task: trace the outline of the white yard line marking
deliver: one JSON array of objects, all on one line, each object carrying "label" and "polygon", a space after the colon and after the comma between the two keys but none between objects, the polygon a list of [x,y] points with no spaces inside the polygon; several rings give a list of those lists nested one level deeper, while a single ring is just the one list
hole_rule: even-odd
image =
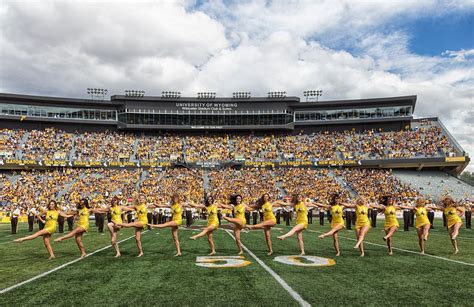
[{"label": "white yard line marking", "polygon": [[[280,284],[293,298],[296,301],[302,306],[306,307],[311,306],[308,302],[307,302],[294,290],[275,272],[269,267],[252,252],[244,245],[242,244],[243,249],[251,256]],[[235,238],[231,232],[232,231],[230,231],[226,229],[225,231],[235,240]]]},{"label": "white yard line marking", "polygon": [[[456,260],[454,260],[442,257],[424,253],[423,255],[418,252],[399,248],[393,247],[392,248],[392,249],[401,251],[414,254],[421,256],[425,256],[447,261],[456,263],[470,266],[474,266],[474,263],[469,263]],[[385,245],[364,241],[364,244],[367,244],[386,248],[386,246]],[[338,237],[353,241],[358,241],[355,239],[342,236]],[[312,230],[307,230],[310,232],[318,233],[322,233],[324,232]]]},{"label": "white yard line marking", "polygon": [[[22,282],[0,290],[0,294],[3,294],[21,286],[41,278],[61,269],[75,263],[95,254],[111,247],[111,245],[108,245],[93,252],[86,255],[86,257],[82,258],[78,258],[71,261],[63,264],[59,266],[48,271],[42,273]],[[118,242],[117,243],[119,244],[132,238],[134,238],[134,235],[129,237]],[[143,233],[147,232],[148,231],[144,231]]]}]

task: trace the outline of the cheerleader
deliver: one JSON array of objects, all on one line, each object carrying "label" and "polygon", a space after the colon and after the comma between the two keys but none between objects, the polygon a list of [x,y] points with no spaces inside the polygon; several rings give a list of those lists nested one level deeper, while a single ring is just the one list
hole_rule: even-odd
[{"label": "cheerleader", "polygon": [[387,242],[388,251],[389,255],[393,255],[393,249],[392,245],[393,241],[392,236],[397,231],[400,226],[396,216],[396,210],[400,208],[394,205],[395,199],[391,196],[381,196],[381,205],[373,205],[374,208],[378,208],[379,210],[383,210],[385,216],[384,229],[386,234],[382,239]]},{"label": "cheerleader", "polygon": [[28,240],[32,240],[42,235],[44,244],[50,256],[48,260],[54,259],[55,257],[53,250],[50,243],[50,238],[52,234],[56,232],[58,216],[61,216],[67,218],[70,216],[64,212],[57,209],[57,204],[55,200],[51,200],[48,205],[46,215],[44,220],[38,213],[36,216],[39,219],[45,224],[45,227],[32,235],[14,240],[14,242],[21,243]]},{"label": "cheerleader", "polygon": [[416,200],[416,207],[402,206],[402,208],[411,210],[415,213],[416,219],[415,227],[417,230],[419,244],[420,250],[420,254],[425,254],[425,241],[427,241],[431,224],[428,218],[428,213],[427,209],[432,210],[432,207],[425,206],[426,202],[424,198],[421,197]]},{"label": "cheerleader", "polygon": [[122,223],[124,222],[117,223],[112,220],[112,223],[119,227],[131,228],[135,228],[135,238],[138,251],[137,257],[143,257],[143,251],[141,239],[142,231],[147,224],[148,220],[147,215],[148,212],[146,202],[147,200],[145,194],[140,194],[134,202],[134,206],[123,206],[124,209],[130,212],[134,210],[136,212],[138,220],[130,223]]},{"label": "cheerleader", "polygon": [[[147,224],[151,228],[161,228],[170,227],[171,229],[172,237],[175,243],[176,251],[175,257],[181,256],[180,244],[178,234],[178,227],[182,225],[182,218],[183,208],[180,203],[179,194],[174,194],[171,199],[171,205],[164,205],[164,207],[170,207],[172,216],[171,221],[160,224]],[[163,207],[160,205],[154,205],[153,208],[159,207]]]},{"label": "cheerleader", "polygon": [[264,231],[266,241],[268,249],[267,255],[272,255],[273,253],[272,243],[270,233],[271,235],[271,228],[276,225],[276,218],[273,212],[273,207],[279,207],[282,205],[279,203],[271,203],[269,194],[265,193],[257,202],[257,207],[252,207],[255,211],[259,207],[263,212],[263,222],[255,225],[247,225],[246,228],[251,230],[256,229],[263,229]]},{"label": "cheerleader", "polygon": [[441,201],[444,209],[443,211],[446,217],[448,233],[450,237],[454,250],[454,254],[458,254],[459,252],[457,241],[457,237],[460,229],[463,223],[460,217],[465,213],[462,207],[458,206],[450,195],[444,197]]},{"label": "cheerleader", "polygon": [[[328,205],[321,204],[317,204],[317,206],[325,208],[329,210],[331,214],[332,218],[331,223],[331,230],[327,232],[320,235],[319,238],[322,239],[328,236],[333,236],[333,244],[336,251],[336,256],[340,256],[340,248],[338,234],[339,231],[344,228],[343,211],[345,207],[351,208],[355,207],[340,203],[342,195],[337,193],[330,197]],[[350,211],[345,213],[350,214]]]},{"label": "cheerleader", "polygon": [[207,234],[209,246],[211,251],[209,255],[210,256],[216,255],[215,249],[215,245],[213,239],[213,233],[219,226],[219,222],[217,214],[218,212],[218,208],[223,206],[215,204],[214,196],[209,196],[205,198],[204,205],[200,204],[191,204],[194,208],[206,209],[207,213],[208,222],[206,227],[199,233],[189,238],[195,240]]},{"label": "cheerleader", "polygon": [[372,207],[367,204],[361,197],[357,201],[355,208],[356,216],[356,231],[355,229],[356,234],[357,242],[354,247],[354,249],[359,249],[360,253],[360,257],[364,257],[365,255],[364,247],[363,242],[365,238],[366,234],[367,234],[371,227],[371,222],[369,221],[368,212]]},{"label": "cheerleader", "polygon": [[235,237],[235,241],[237,246],[239,250],[238,255],[242,255],[243,253],[240,234],[242,229],[247,225],[246,221],[245,214],[247,210],[252,210],[251,208],[242,203],[242,195],[236,195],[231,197],[231,201],[232,206],[227,206],[228,209],[233,210],[234,218],[232,218],[225,216],[223,218],[234,225],[234,229],[233,229]]},{"label": "cheerleader", "polygon": [[297,239],[300,250],[300,256],[305,256],[303,237],[302,231],[307,229],[308,224],[307,207],[316,207],[316,204],[312,204],[304,201],[304,200],[301,194],[295,194],[292,199],[292,204],[297,215],[296,221],[296,225],[287,233],[283,235],[278,237],[278,239],[283,240],[297,233]]},{"label": "cheerleader", "polygon": [[110,214],[111,221],[107,223],[107,227],[111,236],[111,244],[114,249],[116,253],[115,258],[117,258],[121,256],[120,250],[117,241],[117,236],[119,231],[121,227],[116,225],[117,224],[122,223],[122,218],[123,212],[127,211],[125,207],[120,206],[120,199],[116,196],[114,196],[111,201],[109,208],[101,208],[96,210],[102,214],[106,213]]},{"label": "cheerleader", "polygon": [[87,254],[84,246],[82,240],[83,234],[89,230],[89,222],[90,212],[94,213],[98,212],[97,209],[91,209],[89,203],[88,199],[84,198],[80,200],[77,206],[77,214],[79,218],[78,226],[74,230],[70,232],[66,235],[58,238],[53,241],[56,242],[60,242],[64,240],[68,239],[74,236],[77,245],[81,253],[81,258],[84,258]]}]

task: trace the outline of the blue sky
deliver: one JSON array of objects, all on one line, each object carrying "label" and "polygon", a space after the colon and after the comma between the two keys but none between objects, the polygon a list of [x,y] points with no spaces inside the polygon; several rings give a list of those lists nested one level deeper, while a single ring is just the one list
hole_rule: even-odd
[{"label": "blue sky", "polygon": [[417,19],[403,26],[411,36],[409,46],[412,52],[423,55],[438,55],[447,50],[451,50],[470,49],[474,48],[474,12],[465,12],[467,13],[459,12],[440,16],[424,17]]}]

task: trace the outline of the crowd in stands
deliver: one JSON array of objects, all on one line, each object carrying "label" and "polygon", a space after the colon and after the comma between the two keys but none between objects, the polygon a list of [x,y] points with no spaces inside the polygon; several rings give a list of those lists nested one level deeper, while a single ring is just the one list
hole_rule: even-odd
[{"label": "crowd in stands", "polygon": [[78,134],[75,143],[75,160],[84,161],[115,161],[124,160],[129,161],[133,153],[135,140],[135,136],[131,134],[118,133],[106,131],[107,132],[98,132]]},{"label": "crowd in stands", "polygon": [[388,170],[368,169],[339,169],[334,171],[337,175],[342,176],[344,180],[359,196],[369,200],[376,200],[385,195],[392,195],[398,199],[415,198],[422,195],[415,189],[408,185],[403,183],[397,178],[390,173],[392,172]]},{"label": "crowd in stands", "polygon": [[[91,161],[130,161],[134,159],[143,161],[158,160],[175,160],[183,158],[188,162],[209,161],[226,161],[236,159],[255,161],[276,160],[314,160],[399,158],[449,156],[455,154],[455,150],[439,126],[432,125],[397,131],[388,132],[369,130],[362,132],[351,131],[288,135],[256,135],[252,134],[240,135],[193,135],[165,134],[150,136],[145,136],[119,132],[101,132],[69,133],[52,128],[31,131],[0,129],[0,152],[8,151],[15,155],[20,151],[23,159],[43,159]],[[26,141],[21,142],[26,132]]]}]

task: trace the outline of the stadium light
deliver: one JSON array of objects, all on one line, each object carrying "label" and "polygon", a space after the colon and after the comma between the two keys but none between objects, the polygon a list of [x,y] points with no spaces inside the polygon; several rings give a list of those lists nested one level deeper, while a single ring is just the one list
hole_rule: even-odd
[{"label": "stadium light", "polygon": [[249,92],[234,92],[233,95],[234,100],[235,98],[240,99],[244,98],[245,99],[249,99],[251,97],[251,93]]},{"label": "stadium light", "polygon": [[107,96],[108,91],[107,89],[97,88],[87,88],[87,94],[91,95],[91,99],[98,98],[103,100],[105,96],[106,94]]},{"label": "stadium light", "polygon": [[286,91],[278,91],[274,92],[268,92],[268,98],[285,98],[286,96]]},{"label": "stadium light", "polygon": [[197,98],[200,99],[215,99],[216,97],[216,93],[214,92],[198,92],[197,94]]},{"label": "stadium light", "polygon": [[162,98],[180,98],[181,96],[181,92],[171,91],[162,91]]},{"label": "stadium light", "polygon": [[130,97],[135,97],[139,98],[144,97],[145,93],[145,91],[141,90],[125,90],[125,96]]},{"label": "stadium light", "polygon": [[323,92],[322,90],[307,90],[303,92],[303,94],[306,98],[306,102],[311,101],[318,101],[320,95],[321,97]]}]

